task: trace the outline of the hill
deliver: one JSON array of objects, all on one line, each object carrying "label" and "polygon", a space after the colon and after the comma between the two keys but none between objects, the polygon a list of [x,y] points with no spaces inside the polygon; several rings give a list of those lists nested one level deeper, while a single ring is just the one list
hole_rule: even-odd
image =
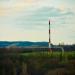
[{"label": "hill", "polygon": [[6,41],[0,41],[0,47],[15,46],[20,47],[42,47],[40,46],[48,47],[48,42],[36,42],[24,41],[16,41],[12,42]]}]

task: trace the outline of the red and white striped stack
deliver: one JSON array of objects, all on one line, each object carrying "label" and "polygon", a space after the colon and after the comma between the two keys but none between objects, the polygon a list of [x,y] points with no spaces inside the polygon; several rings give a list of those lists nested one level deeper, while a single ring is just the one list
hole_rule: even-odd
[{"label": "red and white striped stack", "polygon": [[51,43],[50,32],[51,34],[50,27],[50,19],[49,21],[49,48],[51,48]]}]

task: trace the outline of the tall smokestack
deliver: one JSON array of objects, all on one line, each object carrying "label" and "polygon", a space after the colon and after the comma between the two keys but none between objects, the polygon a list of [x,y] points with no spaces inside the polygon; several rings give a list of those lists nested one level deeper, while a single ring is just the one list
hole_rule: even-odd
[{"label": "tall smokestack", "polygon": [[51,48],[51,41],[50,34],[51,36],[50,24],[50,19],[49,21],[49,48]]},{"label": "tall smokestack", "polygon": [[49,19],[49,50],[52,54],[51,43],[51,35],[50,24],[51,24]]}]

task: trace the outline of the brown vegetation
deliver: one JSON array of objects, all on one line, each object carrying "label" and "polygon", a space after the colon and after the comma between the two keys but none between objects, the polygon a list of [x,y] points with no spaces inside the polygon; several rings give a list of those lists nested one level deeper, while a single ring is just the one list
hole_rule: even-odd
[{"label": "brown vegetation", "polygon": [[74,58],[72,59],[68,59],[68,58],[60,60],[60,58],[56,57],[52,56],[54,57],[49,56],[51,57],[47,56],[41,56],[43,55],[39,56],[34,56],[30,57],[32,56],[27,57],[23,55],[15,55],[17,56],[9,55],[4,55],[3,57],[2,55],[2,59],[0,56],[0,75],[75,75],[75,59]]}]

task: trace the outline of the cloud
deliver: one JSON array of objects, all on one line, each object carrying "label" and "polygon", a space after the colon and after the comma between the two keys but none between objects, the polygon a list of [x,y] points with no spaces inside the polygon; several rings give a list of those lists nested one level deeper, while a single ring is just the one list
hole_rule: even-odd
[{"label": "cloud", "polygon": [[[33,27],[36,27],[40,25],[41,26],[41,25],[44,25],[44,26],[49,23],[47,23],[48,22],[49,16],[51,19],[57,19],[58,18],[59,21],[56,20],[58,23],[57,24],[60,22],[60,23],[62,22],[65,23],[62,19],[63,16],[64,18],[68,16],[74,16],[74,13],[70,11],[68,11],[66,10],[66,11],[62,11],[56,8],[51,7],[50,9],[49,7],[44,7],[37,10],[33,10],[33,11],[32,10],[27,13],[24,13],[20,17],[18,16],[17,16],[15,21],[17,21],[15,22],[16,23],[16,25],[21,25],[21,26],[28,26],[28,27],[32,27],[33,26]],[[28,14],[26,15],[26,14]],[[60,20],[61,19],[61,20]],[[61,20],[62,20],[62,21]]]},{"label": "cloud", "polygon": [[[33,40],[37,41],[41,40],[48,41],[48,20],[50,16],[51,22],[51,28],[52,32],[51,33],[51,37],[53,42],[58,42],[62,40],[63,41],[68,41],[66,42],[70,41],[74,42],[75,38],[74,40],[75,34],[74,36],[75,32],[75,12],[73,12],[74,9],[70,10],[72,9],[67,8],[68,6],[69,5],[66,5],[68,1],[64,5],[65,1],[64,2],[57,0],[59,1],[51,0],[37,0],[39,1],[35,0],[2,0],[0,3],[0,37],[1,35],[0,39],[3,40],[3,39],[8,40],[30,40],[35,41]],[[71,8],[71,5],[69,4],[70,6],[69,7]],[[15,36],[14,38],[12,37]],[[60,4],[62,3],[62,5]],[[39,39],[38,37],[39,35]]]},{"label": "cloud", "polygon": [[4,1],[0,1],[0,16],[6,16],[16,14],[19,12],[20,12],[24,10],[26,10],[30,7],[31,7],[34,2],[34,0],[2,0]]}]

